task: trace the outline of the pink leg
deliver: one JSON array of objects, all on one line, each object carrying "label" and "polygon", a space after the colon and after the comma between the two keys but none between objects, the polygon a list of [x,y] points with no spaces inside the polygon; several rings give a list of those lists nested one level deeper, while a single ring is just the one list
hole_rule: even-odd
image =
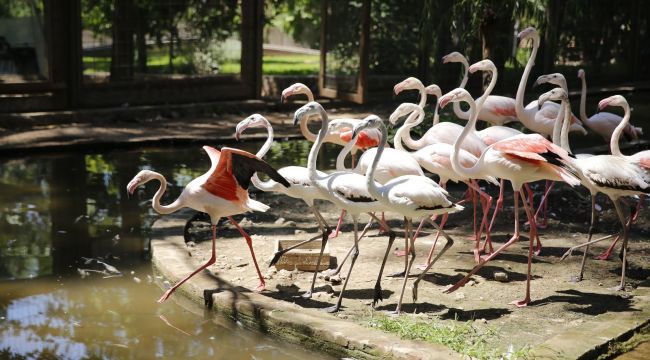
[{"label": "pink leg", "polygon": [[[421,270],[428,268],[432,258],[438,240],[441,233],[441,232],[442,231],[438,230],[435,237],[433,244],[430,250],[427,258],[426,263],[419,266],[417,267]],[[439,228],[443,230],[446,223],[448,218],[448,214],[444,214],[441,221]],[[420,225],[422,225],[422,223],[426,220],[423,220]]]},{"label": "pink leg", "polygon": [[335,230],[329,237],[331,239],[335,238],[339,235],[341,226],[344,218],[346,214],[346,210],[342,210],[341,214],[338,221],[337,226]]},{"label": "pink leg", "polygon": [[473,209],[473,234],[467,237],[469,240],[473,240],[480,239],[480,237],[478,233],[477,222],[477,198],[476,191],[471,185],[470,187],[469,182],[465,184],[467,184],[471,192],[471,197]]},{"label": "pink leg", "polygon": [[[486,254],[490,254],[493,252],[493,248],[491,240],[491,231],[498,213],[500,210],[501,212],[503,208],[504,190],[504,179],[500,179],[500,185],[499,196],[496,203],[492,218],[486,233],[486,239],[483,248],[483,252]],[[490,250],[486,250],[487,247]],[[488,210],[489,212],[489,207]]]},{"label": "pink leg", "polygon": [[175,290],[185,282],[202,270],[215,263],[216,259],[216,250],[215,246],[216,240],[216,221],[214,226],[212,224],[212,254],[210,259],[203,265],[198,268],[190,274],[181,280],[168,290],[159,298],[158,303],[162,303],[168,299]]},{"label": "pink leg", "polygon": [[489,210],[491,206],[492,201],[492,197],[485,193],[480,188],[474,180],[470,180],[467,184],[478,193],[481,198],[481,203],[483,206],[483,214],[480,226],[476,235],[475,245],[474,252],[475,262],[478,263],[480,262],[480,252],[479,248],[482,232],[484,227],[486,227],[486,232],[489,238],[489,229],[487,226],[487,218]]},{"label": "pink leg", "polygon": [[382,222],[379,223],[379,230],[378,234],[381,235],[382,235],[386,234],[389,230],[390,229],[386,229],[383,224],[386,223],[385,217],[385,213],[383,211],[381,214],[381,218]]},{"label": "pink leg", "polygon": [[[520,232],[519,225],[518,202],[520,192],[515,191],[514,194],[515,220],[515,226],[514,233],[510,240],[504,244],[484,259],[469,272],[465,277],[449,288],[444,291],[446,293],[450,293],[456,290],[461,287],[476,273],[486,264],[504,250],[514,243],[519,240]],[[525,198],[522,193],[522,202],[525,202]]]},{"label": "pink leg", "polygon": [[258,286],[254,289],[259,292],[265,289],[265,282],[258,265],[252,244],[252,240],[250,237],[240,226],[233,218],[229,216],[228,219],[238,230],[245,239],[249,248],[260,282]]},{"label": "pink leg", "polygon": [[[606,251],[595,257],[595,259],[600,260],[608,260],[616,245],[620,238],[620,233],[614,240],[610,246]],[[640,209],[645,197],[644,195],[641,195],[636,207],[629,219],[630,225],[636,222]]]},{"label": "pink leg", "polygon": [[[516,300],[510,303],[518,307],[526,307],[531,300],[530,297],[530,285],[532,265],[533,250],[534,240],[537,234],[535,217],[532,213],[531,209],[524,201],[523,205],[528,219],[530,224],[529,243],[529,248],[527,270],[526,293],[524,300]],[[523,191],[520,190],[522,196],[524,196]]]}]

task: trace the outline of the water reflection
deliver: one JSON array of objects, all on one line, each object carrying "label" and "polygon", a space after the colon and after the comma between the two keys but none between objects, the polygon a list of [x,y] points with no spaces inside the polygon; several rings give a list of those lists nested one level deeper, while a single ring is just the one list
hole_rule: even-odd
[{"label": "water reflection", "polygon": [[[144,358],[157,357],[184,358],[294,358],[312,356],[287,345],[281,345],[223,323],[221,328],[215,328],[211,319],[192,314],[172,302],[160,306],[155,303],[161,288],[151,283],[148,234],[151,225],[158,216],[149,206],[156,187],[140,188],[135,196],[128,198],[125,191],[127,182],[141,169],[146,168],[163,173],[171,181],[162,202],[170,202],[178,196],[187,182],[207,171],[211,163],[198,145],[179,148],[150,148],[139,150],[96,152],[78,152],[21,159],[0,159],[0,261],[0,357],[27,358]],[[275,167],[298,163],[305,164],[310,143],[292,141],[274,145],[268,159]],[[92,270],[105,271],[101,263],[89,259],[98,259],[119,270],[121,277],[109,278]],[[258,142],[247,142],[236,146],[254,152],[262,145]],[[336,147],[328,147],[324,166],[331,167]]]}]

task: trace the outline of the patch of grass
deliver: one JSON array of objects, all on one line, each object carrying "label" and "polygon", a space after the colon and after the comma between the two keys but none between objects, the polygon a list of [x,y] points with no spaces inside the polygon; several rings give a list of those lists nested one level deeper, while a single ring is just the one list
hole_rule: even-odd
[{"label": "patch of grass", "polygon": [[319,59],[319,55],[265,55],[263,58],[263,74],[268,75],[313,75],[318,74],[320,66]]},{"label": "patch of grass", "polygon": [[480,329],[474,325],[472,320],[459,325],[439,323],[441,322],[416,320],[406,316],[402,316],[395,318],[388,317],[384,315],[372,315],[366,323],[367,326],[375,328],[398,335],[401,339],[414,340],[420,340],[440,344],[445,346],[465,356],[475,359],[525,359],[528,354],[528,347],[517,349],[512,347],[505,353],[492,345],[492,340],[497,336],[497,332],[492,328]]},{"label": "patch of grass", "polygon": [[638,333],[634,334],[631,338],[626,341],[622,342],[615,342],[609,345],[608,351],[605,353],[600,355],[596,360],[601,360],[610,359],[618,355],[631,351],[635,348],[642,343],[650,341],[650,324],[647,324],[641,328]]}]

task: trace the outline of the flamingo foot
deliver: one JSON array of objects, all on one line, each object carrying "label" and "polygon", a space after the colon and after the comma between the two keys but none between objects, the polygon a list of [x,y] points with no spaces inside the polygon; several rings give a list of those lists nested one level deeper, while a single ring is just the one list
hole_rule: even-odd
[{"label": "flamingo foot", "polygon": [[260,282],[260,284],[253,290],[256,292],[263,292],[261,291],[265,290],[265,282]]},{"label": "flamingo foot", "polygon": [[380,283],[376,283],[375,287],[374,288],[374,293],[372,307],[374,308],[378,302],[384,301],[383,300],[382,293],[382,289]]},{"label": "flamingo foot", "polygon": [[429,264],[427,263],[423,263],[425,264],[421,264],[416,266],[418,270],[422,271],[426,270]]},{"label": "flamingo foot", "polygon": [[609,258],[611,255],[612,251],[608,250],[599,255],[594,257],[594,259],[603,261],[605,260],[609,260]]},{"label": "flamingo foot", "polygon": [[156,301],[161,304],[162,303],[166,301],[171,295],[175,289],[173,287],[169,289]]},{"label": "flamingo foot", "polygon": [[397,272],[389,274],[388,277],[404,277],[405,275],[405,271],[400,271],[402,272]]},{"label": "flamingo foot", "polygon": [[339,311],[340,310],[340,306],[339,304],[335,304],[335,305],[325,308],[322,310],[328,313],[334,313]]},{"label": "flamingo foot", "polygon": [[395,250],[394,253],[394,255],[398,257],[402,257],[408,254],[408,251],[404,250]]},{"label": "flamingo foot", "polygon": [[521,300],[516,300],[511,302],[511,303],[509,304],[514,305],[519,308],[525,307],[531,302],[530,297],[526,297],[525,299]]},{"label": "flamingo foot", "polygon": [[473,249],[474,259],[475,263],[478,264],[482,261],[481,256],[479,249]]},{"label": "flamingo foot", "polygon": [[577,275],[572,275],[569,280],[569,282],[576,283],[581,282],[583,279],[583,275],[581,274]]},{"label": "flamingo foot", "polygon": [[452,286],[443,291],[445,293],[451,293],[455,291],[466,284],[469,280],[471,278],[467,277],[469,278],[464,278]]},{"label": "flamingo foot", "polygon": [[322,275],[325,277],[329,277],[337,275],[340,271],[341,270],[337,268],[335,269],[328,269],[321,272],[321,276]]},{"label": "flamingo foot", "polygon": [[539,256],[541,254],[542,248],[541,244],[540,244],[535,247],[534,254],[535,256]]},{"label": "flamingo foot", "polygon": [[328,236],[328,239],[333,239],[337,237],[338,237],[338,236],[340,232],[341,231],[336,231],[332,233]]},{"label": "flamingo foot", "polygon": [[312,296],[312,292],[310,291],[308,291],[304,293],[300,296],[304,299],[310,299]]},{"label": "flamingo foot", "polygon": [[617,292],[626,291],[625,286],[617,285],[618,286],[608,288],[609,290]]},{"label": "flamingo foot", "polygon": [[467,238],[467,240],[476,241],[478,237],[477,234],[471,234],[473,235],[468,235]]},{"label": "flamingo foot", "polygon": [[480,261],[482,262],[487,261],[489,257],[491,254],[492,253],[487,253],[480,256]]}]

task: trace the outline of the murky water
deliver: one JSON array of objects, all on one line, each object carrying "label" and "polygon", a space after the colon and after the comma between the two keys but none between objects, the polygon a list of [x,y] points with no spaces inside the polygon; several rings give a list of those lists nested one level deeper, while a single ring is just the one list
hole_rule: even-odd
[{"label": "murky water", "polygon": [[[126,184],[143,167],[163,173],[171,183],[163,202],[174,200],[189,180],[205,172],[211,164],[199,145],[180,148],[155,148],[94,153],[77,151],[63,154],[0,159],[0,264],[0,358],[167,358],[272,359],[327,358],[243,329],[230,319],[216,319],[193,304],[184,307],[173,301],[160,305],[155,302],[163,291],[153,282],[149,254],[148,230],[158,215],[151,209],[149,200],[156,190],[154,185],[145,189],[146,196],[128,199],[125,190]],[[306,157],[310,145],[302,140],[275,146],[269,159],[275,166],[283,166]],[[261,143],[244,143],[236,145],[255,152]]]}]

